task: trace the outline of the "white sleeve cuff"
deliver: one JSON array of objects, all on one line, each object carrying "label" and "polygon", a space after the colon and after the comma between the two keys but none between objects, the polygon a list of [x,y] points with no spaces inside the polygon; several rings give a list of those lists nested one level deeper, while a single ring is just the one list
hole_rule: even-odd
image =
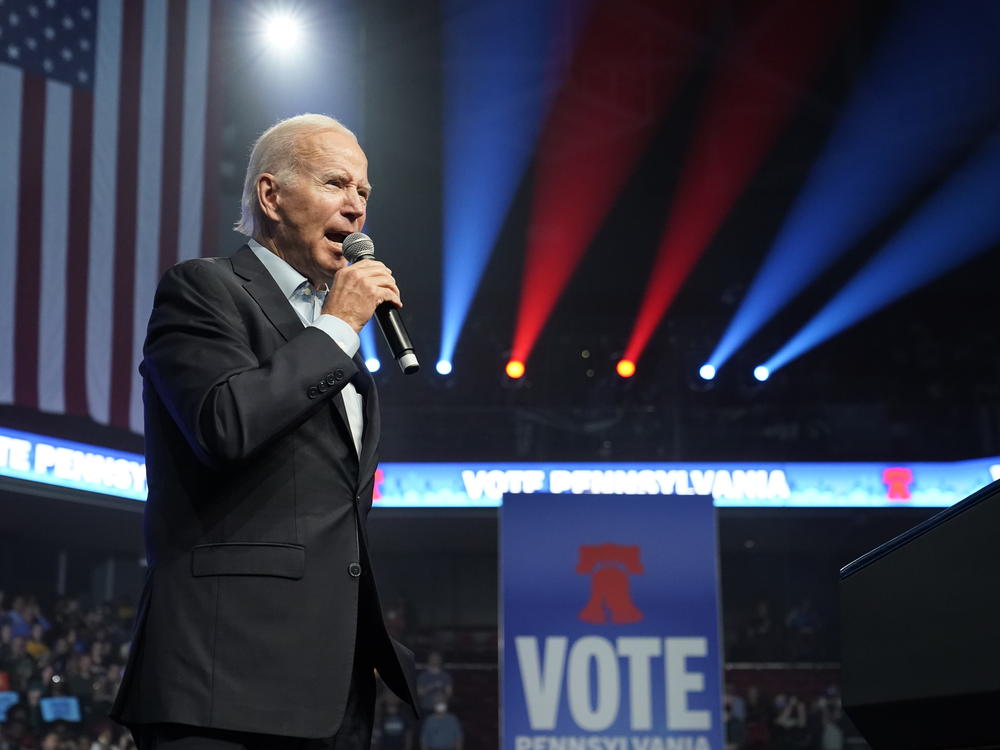
[{"label": "white sleeve cuff", "polygon": [[360,338],[350,325],[343,320],[331,314],[322,314],[309,326],[318,328],[328,334],[334,341],[349,357],[353,357],[357,352],[360,346]]}]

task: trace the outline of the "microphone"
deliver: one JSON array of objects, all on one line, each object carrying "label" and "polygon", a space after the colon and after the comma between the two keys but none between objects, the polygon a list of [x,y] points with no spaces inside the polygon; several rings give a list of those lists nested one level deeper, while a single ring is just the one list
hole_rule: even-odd
[{"label": "microphone", "polygon": [[[382,302],[376,308],[375,317],[385,339],[402,371],[406,374],[416,373],[419,369],[419,362],[413,350],[412,344],[398,309],[391,302]],[[356,232],[349,235],[343,240],[342,247],[345,258],[351,263],[367,259],[375,260],[373,241],[366,234]]]}]

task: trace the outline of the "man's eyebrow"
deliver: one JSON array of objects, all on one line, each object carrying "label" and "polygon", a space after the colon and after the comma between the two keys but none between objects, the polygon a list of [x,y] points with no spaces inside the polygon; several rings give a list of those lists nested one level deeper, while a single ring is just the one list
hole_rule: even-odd
[{"label": "man's eyebrow", "polygon": [[[334,177],[346,179],[351,178],[347,171],[340,168],[333,168],[323,174],[323,179],[326,180]],[[359,189],[367,190],[369,192],[373,191],[373,186],[369,183],[358,185]]]}]

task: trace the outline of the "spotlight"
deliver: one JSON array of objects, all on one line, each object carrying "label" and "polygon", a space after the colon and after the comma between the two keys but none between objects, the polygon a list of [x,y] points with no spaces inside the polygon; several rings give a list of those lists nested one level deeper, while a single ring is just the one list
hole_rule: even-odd
[{"label": "spotlight", "polygon": [[763,382],[769,378],[770,372],[766,366],[760,365],[755,368],[753,372],[754,376],[758,381]]},{"label": "spotlight", "polygon": [[525,374],[525,366],[523,362],[516,360],[512,360],[506,364],[505,373],[512,379],[519,379]]},{"label": "spotlight", "polygon": [[374,373],[380,370],[381,364],[379,359],[372,357],[365,361],[366,366],[369,371]]},{"label": "spotlight", "polygon": [[617,363],[616,370],[618,375],[623,378],[630,378],[635,374],[636,366],[634,362],[628,359],[622,359]]},{"label": "spotlight", "polygon": [[437,362],[436,367],[437,372],[442,375],[449,375],[452,371],[452,362],[442,359]]},{"label": "spotlight", "polygon": [[284,56],[291,55],[299,49],[303,34],[303,28],[300,19],[288,11],[275,11],[262,18],[262,32],[265,42],[271,50]]},{"label": "spotlight", "polygon": [[714,380],[716,373],[716,369],[713,365],[709,364],[705,364],[700,367],[699,372],[700,377],[705,380]]}]

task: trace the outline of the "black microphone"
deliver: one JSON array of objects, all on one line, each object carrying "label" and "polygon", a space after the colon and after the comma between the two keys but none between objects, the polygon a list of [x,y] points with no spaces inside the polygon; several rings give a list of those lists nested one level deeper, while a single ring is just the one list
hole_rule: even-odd
[{"label": "black microphone", "polygon": [[[419,362],[414,352],[412,344],[398,309],[391,302],[382,302],[376,308],[375,317],[385,339],[402,371],[406,374],[416,373],[419,369]],[[342,247],[345,258],[352,264],[360,260],[375,259],[373,241],[364,233],[356,232],[349,235],[343,240]]]}]

